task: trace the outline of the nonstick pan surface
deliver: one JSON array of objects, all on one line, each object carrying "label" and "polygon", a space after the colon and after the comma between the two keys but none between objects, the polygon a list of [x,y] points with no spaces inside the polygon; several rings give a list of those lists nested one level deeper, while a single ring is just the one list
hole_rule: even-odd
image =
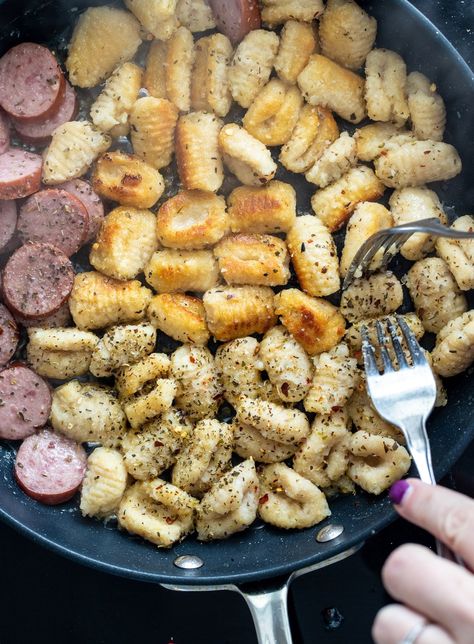
[{"label": "nonstick pan surface", "polygon": [[[153,545],[118,531],[116,527],[81,518],[76,500],[58,508],[40,505],[22,493],[12,478],[14,447],[0,442],[0,518],[40,544],[84,564],[110,573],[145,581],[173,584],[238,584],[283,575],[331,557],[368,538],[394,519],[395,514],[385,494],[378,498],[360,492],[355,496],[340,497],[331,502],[332,517],[322,525],[304,531],[286,532],[256,523],[252,528],[225,541],[202,544],[191,538],[169,550],[158,550]],[[365,9],[377,18],[379,27],[377,45],[397,50],[404,58],[409,70],[420,70],[437,84],[448,108],[448,124],[445,140],[455,145],[461,154],[464,167],[462,174],[450,182],[433,186],[452,217],[471,212],[474,201],[474,147],[474,120],[470,111],[474,101],[474,76],[458,53],[428,20],[406,0],[391,0],[383,2],[361,2]],[[105,1],[7,0],[0,4],[0,53],[19,42],[30,41],[64,46],[64,39],[81,10],[87,6],[105,4]],[[428,424],[437,478],[445,475],[474,436],[474,371],[470,371],[447,381],[449,402],[447,407],[435,410]],[[298,177],[282,173],[279,177],[297,186],[299,213],[309,212],[310,187]],[[339,538],[326,544],[316,543],[315,533],[328,522],[342,524],[345,530]],[[184,554],[198,555],[205,562],[202,568],[192,571],[179,570],[173,563],[176,557]]]}]

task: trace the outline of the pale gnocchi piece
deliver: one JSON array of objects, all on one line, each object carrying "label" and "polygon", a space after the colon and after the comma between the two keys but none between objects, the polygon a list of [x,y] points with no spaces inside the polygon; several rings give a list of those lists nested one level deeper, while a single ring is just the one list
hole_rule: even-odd
[{"label": "pale gnocchi piece", "polygon": [[401,431],[393,425],[384,420],[376,411],[367,392],[365,375],[361,373],[358,384],[352,396],[347,405],[347,411],[352,422],[357,431],[392,439],[401,444],[405,444],[405,440]]},{"label": "pale gnocchi piece", "polygon": [[311,24],[294,20],[288,20],[284,25],[280,35],[280,42],[278,52],[274,62],[274,67],[277,74],[282,81],[291,84],[295,84],[298,76],[308,62],[311,55],[318,50],[318,45],[317,32]]},{"label": "pale gnocchi piece", "polygon": [[196,424],[188,440],[182,449],[176,456],[176,460],[172,472],[172,483],[194,496],[201,497],[227,470],[231,469],[231,461],[233,442],[233,434],[230,426],[215,419],[208,418],[202,420]]},{"label": "pale gnocchi piece", "polygon": [[180,23],[192,32],[200,32],[215,28],[216,26],[212,11],[207,1],[208,0],[178,0],[176,10],[176,15]]},{"label": "pale gnocchi piece", "polygon": [[370,494],[379,495],[407,473],[411,465],[411,457],[405,448],[394,440],[362,431],[358,431],[350,437],[349,448],[351,454],[348,475],[357,485]]},{"label": "pale gnocchi piece", "polygon": [[470,310],[451,321],[444,327],[439,332],[436,339],[436,344],[431,355],[432,356],[433,368],[436,373],[444,377],[450,377],[458,374],[467,369],[474,362],[474,310]]},{"label": "pale gnocchi piece", "polygon": [[394,124],[389,122],[375,122],[357,129],[354,134],[354,138],[356,143],[356,149],[357,157],[362,161],[372,161],[380,155],[387,142],[391,137],[399,135],[403,133],[406,137],[409,133],[402,130]]},{"label": "pale gnocchi piece", "polygon": [[321,488],[328,488],[345,475],[349,464],[348,444],[351,436],[348,426],[350,421],[346,410],[340,409],[324,415],[316,416],[311,427],[311,433],[298,449],[294,456],[292,466],[296,472]]},{"label": "pale gnocchi piece", "polygon": [[256,96],[243,118],[242,122],[245,129],[254,137],[267,146],[278,146],[287,143],[298,120],[300,110],[303,103],[303,99],[299,90],[296,86],[289,86],[281,80],[274,78],[269,81]]},{"label": "pale gnocchi piece", "polygon": [[208,326],[212,334],[217,340],[226,341],[256,333],[264,333],[276,323],[276,317],[274,311],[274,294],[270,287],[262,286],[226,286],[208,290],[203,297],[204,304]]},{"label": "pale gnocchi piece", "polygon": [[228,78],[228,70],[233,51],[232,44],[226,36],[220,33],[216,33],[200,39],[195,43],[195,60],[191,83],[191,103],[194,110],[201,110],[213,112],[220,117],[226,116],[230,109],[232,102]]},{"label": "pale gnocchi piece", "polygon": [[365,278],[356,278],[342,294],[340,308],[341,313],[349,322],[353,323],[363,319],[380,317],[395,312],[401,305],[403,301],[403,291],[401,283],[393,273],[388,271],[371,274]]},{"label": "pale gnocchi piece", "polygon": [[399,54],[387,49],[374,49],[367,55],[365,67],[366,76],[365,95],[367,106],[367,111],[369,118],[375,121],[392,122],[401,127],[407,120],[410,115],[407,99],[407,76],[405,63]]},{"label": "pale gnocchi piece", "polygon": [[433,361],[432,356],[428,350],[424,349],[423,348],[423,352],[431,368],[434,377],[436,389],[436,397],[434,407],[442,407],[447,405],[448,399],[447,392],[442,379],[439,374],[436,373],[433,368]]},{"label": "pale gnocchi piece", "polygon": [[322,188],[339,179],[353,167],[356,165],[357,161],[355,140],[347,132],[343,132],[323,153],[316,163],[309,169],[305,176],[308,181]]},{"label": "pale gnocchi piece", "polygon": [[136,156],[116,150],[102,155],[98,160],[92,175],[92,184],[95,191],[102,197],[116,201],[125,206],[144,209],[152,207],[164,193],[165,185],[162,175],[153,167]]},{"label": "pale gnocchi piece", "polygon": [[82,515],[101,518],[107,517],[115,513],[126,489],[128,474],[121,453],[114,449],[103,447],[97,447],[89,456],[87,460],[87,468],[81,489],[80,508]]},{"label": "pale gnocchi piece", "polygon": [[273,179],[277,169],[277,165],[273,160],[270,152],[266,146],[241,127],[234,123],[229,123],[222,128],[219,134],[219,147],[226,165],[231,172],[244,184],[254,186],[260,186]]},{"label": "pale gnocchi piece", "polygon": [[148,480],[157,477],[175,463],[176,455],[189,438],[192,427],[185,417],[180,411],[171,408],[158,418],[137,429],[132,429],[125,434],[121,444],[121,449],[126,468],[130,475],[139,480]]},{"label": "pale gnocchi piece", "polygon": [[184,291],[203,292],[219,285],[219,268],[216,260],[211,250],[189,250],[163,249],[154,253],[144,269],[145,279],[157,293],[168,293]]},{"label": "pale gnocchi piece", "polygon": [[354,123],[358,123],[367,116],[364,97],[364,89],[365,83],[363,78],[326,57],[319,54],[313,54],[310,58],[308,63],[298,77],[298,84],[304,97],[309,104],[322,106],[332,110],[345,120]]},{"label": "pale gnocchi piece", "polygon": [[145,317],[146,310],[153,293],[137,280],[122,281],[113,279],[94,271],[76,274],[69,301],[69,306],[75,324],[81,329],[101,329],[115,324],[139,321]]},{"label": "pale gnocchi piece", "polygon": [[394,136],[387,142],[380,156],[374,160],[375,171],[378,178],[387,186],[393,188],[404,188],[410,186],[417,186],[436,181],[447,181],[460,173],[462,168],[462,162],[456,149],[451,145],[441,142],[427,140],[423,141],[407,140],[406,136],[400,137]]},{"label": "pale gnocchi piece", "polygon": [[316,485],[283,463],[276,463],[260,467],[258,473],[260,485],[260,498],[258,510],[259,515],[265,522],[283,529],[297,529],[308,528],[321,522],[331,514],[325,495]]},{"label": "pale gnocchi piece", "polygon": [[221,155],[219,149],[220,132],[223,124],[221,120],[213,114],[201,111],[187,114],[180,117],[177,124],[175,137],[176,155],[179,176],[184,187],[189,190],[199,190],[213,192],[217,192],[221,186],[224,178],[224,173]]},{"label": "pale gnocchi piece", "polygon": [[175,380],[171,378],[162,378],[153,383],[148,386],[143,387],[142,390],[131,397],[123,401],[123,408],[130,426],[135,429],[151,421],[167,411],[171,408],[177,393],[177,384]]},{"label": "pale gnocchi piece", "polygon": [[274,180],[261,187],[239,186],[232,191],[228,198],[228,209],[231,231],[235,233],[271,233],[288,232],[296,220],[296,194],[293,185],[279,181]]},{"label": "pale gnocchi piece", "polygon": [[313,374],[313,369],[311,361],[303,348],[283,326],[276,326],[269,330],[265,335],[260,344],[259,356],[263,363],[266,372],[280,399],[286,402],[297,402],[303,400],[307,394],[310,386]]},{"label": "pale gnocchi piece", "polygon": [[54,130],[50,144],[44,153],[42,180],[44,184],[51,185],[59,184],[84,175],[96,159],[109,148],[111,141],[110,136],[101,132],[87,121],[71,121],[59,126]]},{"label": "pale gnocchi piece", "polygon": [[284,241],[274,236],[257,234],[241,233],[225,237],[214,248],[214,254],[218,262],[220,273],[227,284],[238,284],[272,286],[285,285],[290,278],[288,250]]},{"label": "pale gnocchi piece", "polygon": [[121,399],[129,397],[141,390],[146,384],[153,380],[160,378],[167,378],[171,365],[169,357],[163,353],[151,353],[133,364],[129,365],[125,365],[118,369],[115,375],[115,387]]},{"label": "pale gnocchi piece", "polygon": [[157,334],[155,329],[149,322],[131,325],[116,326],[107,330],[103,336],[96,344],[93,350],[90,368],[90,372],[97,377],[106,377],[111,375],[122,366],[137,362],[154,351]]},{"label": "pale gnocchi piece", "polygon": [[[474,240],[451,240],[439,237],[435,244],[437,253],[444,259],[461,290],[466,291],[474,288]],[[474,216],[466,215],[456,219],[451,227],[456,230],[468,232],[474,232]]]},{"label": "pale gnocchi piece", "polygon": [[[348,223],[344,243],[340,264],[340,273],[342,277],[345,277],[353,259],[360,248],[372,235],[381,230],[389,228],[393,226],[393,220],[391,212],[381,204],[372,202],[361,202],[356,207]],[[378,267],[383,256],[383,251],[379,251],[374,257],[370,265],[370,269],[373,270]]]},{"label": "pale gnocchi piece", "polygon": [[418,72],[412,72],[408,75],[407,82],[407,87],[408,103],[413,131],[418,139],[425,140],[442,141],[446,122],[446,110],[444,102],[441,96],[437,93],[435,84],[430,82],[426,76]]},{"label": "pale gnocchi piece", "polygon": [[126,418],[118,401],[114,390],[96,383],[87,383],[72,380],[54,390],[52,402],[50,419],[52,425],[55,430],[78,442],[98,442],[107,447],[114,448],[118,446],[126,430]]},{"label": "pale gnocchi piece", "polygon": [[316,191],[311,200],[311,204],[314,212],[328,228],[332,232],[340,228],[347,220],[360,202],[365,201],[375,201],[381,197],[385,190],[385,186],[374,173],[372,169],[361,165],[351,169],[339,179],[325,188]]},{"label": "pale gnocchi piece", "polygon": [[142,76],[142,69],[135,64],[127,62],[117,68],[107,80],[104,88],[92,105],[90,111],[92,123],[103,132],[107,132],[116,126],[127,124],[129,114],[132,107],[137,98],[141,86]]},{"label": "pale gnocchi piece", "polygon": [[358,373],[357,360],[350,356],[348,345],[340,343],[328,352],[323,353],[313,359],[314,365],[314,374],[304,401],[304,407],[306,411],[329,416],[334,409],[344,407],[352,395],[358,382]]},{"label": "pale gnocchi piece", "polygon": [[27,360],[38,374],[45,377],[57,379],[66,379],[80,376],[86,374],[89,369],[92,353],[98,341],[98,337],[92,333],[74,328],[38,328],[32,327],[28,329]]},{"label": "pale gnocchi piece", "polygon": [[113,210],[105,217],[96,240],[92,245],[89,259],[91,264],[100,272],[110,277],[121,280],[132,279],[142,272],[158,246],[156,230],[156,216],[148,210],[122,206]]},{"label": "pale gnocchi piece", "polygon": [[245,459],[250,458],[258,462],[265,463],[273,463],[283,461],[291,457],[299,447],[264,437],[258,430],[251,426],[237,421],[233,421],[232,425],[234,437],[234,451],[241,457]]},{"label": "pale gnocchi piece", "polygon": [[167,98],[182,112],[188,112],[191,108],[191,81],[195,55],[193,37],[191,32],[186,27],[182,26],[176,30],[167,43],[166,60],[166,88]]},{"label": "pale gnocchi piece", "polygon": [[460,316],[467,310],[467,302],[465,297],[461,292],[445,261],[436,257],[431,257],[416,262],[407,273],[406,283],[417,314],[422,322],[426,331],[437,333],[451,320]]},{"label": "pale gnocchi piece", "polygon": [[[393,219],[395,226],[429,218],[437,218],[443,225],[448,223],[440,201],[436,193],[423,186],[410,188],[404,188],[394,191],[391,196],[389,202]],[[433,237],[425,233],[414,233],[403,245],[400,251],[403,257],[411,261],[420,260],[433,250],[435,242]]]},{"label": "pale gnocchi piece", "polygon": [[253,460],[249,459],[244,461],[222,476],[203,497],[197,510],[196,527],[198,539],[202,541],[207,541],[215,539],[223,539],[243,530],[253,523],[256,517],[259,499],[259,482]]},{"label": "pale gnocchi piece", "polygon": [[178,27],[178,22],[175,13],[177,0],[125,0],[125,4],[130,11],[134,14],[146,31],[152,34],[156,39],[167,41]]},{"label": "pale gnocchi piece", "polygon": [[175,350],[171,357],[171,374],[177,382],[178,386],[175,402],[176,407],[186,413],[192,421],[215,416],[222,392],[222,387],[213,357],[209,350],[205,347],[186,344]]},{"label": "pale gnocchi piece", "polygon": [[300,112],[299,119],[288,142],[282,147],[279,159],[282,164],[287,170],[300,173],[308,171],[320,158],[329,145],[339,137],[339,130],[336,122],[332,114],[328,109],[318,106],[309,105],[305,103]]},{"label": "pale gnocchi piece", "polygon": [[140,25],[131,13],[110,6],[90,7],[81,14],[76,24],[68,49],[68,56],[65,63],[70,82],[74,85],[84,88],[94,87],[107,78],[119,64],[132,59],[141,43]]},{"label": "pale gnocchi piece", "polygon": [[210,338],[210,333],[206,321],[204,305],[200,299],[192,296],[179,293],[164,293],[154,297],[151,301],[148,310],[148,316],[153,326],[177,341],[205,346]]},{"label": "pale gnocchi piece", "polygon": [[160,99],[167,99],[166,77],[167,69],[167,43],[159,40],[154,40],[151,44],[147,54],[146,63],[143,79],[143,83],[144,87],[152,97]]},{"label": "pale gnocchi piece", "polygon": [[377,29],[377,21],[366,13],[354,0],[328,0],[327,6],[320,20],[319,27],[320,40],[322,53],[329,58],[349,69],[356,70],[363,65],[368,54],[372,50],[375,40]]},{"label": "pale gnocchi piece", "polygon": [[159,547],[169,547],[182,539],[193,530],[195,512],[199,502],[185,492],[161,479],[157,478],[150,481],[137,482],[127,489],[121,501],[117,515],[119,525],[130,533],[135,534],[153,543]]},{"label": "pale gnocchi piece", "polygon": [[319,218],[312,215],[304,215],[298,217],[287,235],[287,243],[292,262],[301,287],[308,295],[317,296],[325,296],[337,292],[340,287],[339,266],[336,246],[329,231]]},{"label": "pale gnocchi piece", "polygon": [[262,21],[272,27],[292,19],[310,23],[324,12],[324,5],[322,0],[262,0]]},{"label": "pale gnocchi piece", "polygon": [[310,431],[309,421],[304,413],[297,409],[284,407],[283,403],[275,403],[261,399],[253,399],[244,395],[239,398],[236,405],[237,420],[256,429],[265,438],[290,445],[298,445],[303,439],[307,437]]},{"label": "pale gnocchi piece", "polygon": [[179,112],[175,105],[166,99],[149,96],[138,99],[133,106],[130,114],[131,140],[134,153],[154,168],[158,170],[170,164],[174,151],[174,145],[175,131]]},{"label": "pale gnocchi piece", "polygon": [[249,32],[239,44],[232,59],[228,74],[231,94],[236,102],[243,108],[249,108],[259,91],[268,83],[279,45],[279,39],[276,33],[261,29],[257,29]]},{"label": "pale gnocchi piece", "polygon": [[345,331],[345,321],[338,308],[326,300],[310,296],[297,289],[285,289],[275,296],[275,313],[279,316],[282,323],[305,350],[311,356],[327,351],[339,343]]},{"label": "pale gnocchi piece", "polygon": [[159,242],[165,247],[190,250],[201,249],[211,246],[218,242],[229,230],[229,224],[224,197],[200,190],[182,190],[162,204],[157,213],[157,233]]}]

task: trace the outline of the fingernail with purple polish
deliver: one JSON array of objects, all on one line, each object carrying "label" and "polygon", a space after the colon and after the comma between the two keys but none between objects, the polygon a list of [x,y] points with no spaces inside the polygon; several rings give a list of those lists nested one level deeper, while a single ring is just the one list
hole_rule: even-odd
[{"label": "fingernail with purple polish", "polygon": [[392,502],[397,505],[401,504],[402,501],[407,493],[411,488],[410,484],[405,480],[399,480],[392,485],[389,491],[389,497]]}]

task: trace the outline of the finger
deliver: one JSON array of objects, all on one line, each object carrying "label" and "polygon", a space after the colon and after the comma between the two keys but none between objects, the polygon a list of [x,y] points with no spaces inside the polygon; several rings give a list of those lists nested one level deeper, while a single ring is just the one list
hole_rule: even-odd
[{"label": "finger", "polygon": [[[377,615],[372,630],[372,636],[376,644],[399,644],[410,632],[413,628],[427,621],[424,617],[408,608],[397,604],[392,604],[381,609]],[[448,633],[437,624],[426,623],[426,625],[416,640],[416,644],[454,644],[454,641]]]},{"label": "finger", "polygon": [[440,486],[435,486],[426,484],[417,479],[400,480],[391,487],[390,497],[395,504],[397,511],[406,519],[430,532],[462,557],[469,567],[474,568],[474,501],[463,495]]},{"label": "finger", "polygon": [[428,549],[418,545],[406,544],[395,550],[388,558],[382,570],[382,576],[385,587],[394,598],[427,617],[429,621],[434,621],[451,634],[464,641],[466,631],[474,632],[474,576],[459,566],[437,556]]}]

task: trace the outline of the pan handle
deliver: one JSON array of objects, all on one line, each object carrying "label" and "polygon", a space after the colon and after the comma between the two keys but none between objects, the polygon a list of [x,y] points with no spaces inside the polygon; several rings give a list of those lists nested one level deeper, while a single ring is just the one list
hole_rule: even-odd
[{"label": "pan handle", "polygon": [[289,580],[280,587],[274,590],[263,592],[246,592],[239,588],[238,590],[245,600],[251,612],[258,640],[258,644],[292,644],[292,639],[288,615],[287,602]]}]

